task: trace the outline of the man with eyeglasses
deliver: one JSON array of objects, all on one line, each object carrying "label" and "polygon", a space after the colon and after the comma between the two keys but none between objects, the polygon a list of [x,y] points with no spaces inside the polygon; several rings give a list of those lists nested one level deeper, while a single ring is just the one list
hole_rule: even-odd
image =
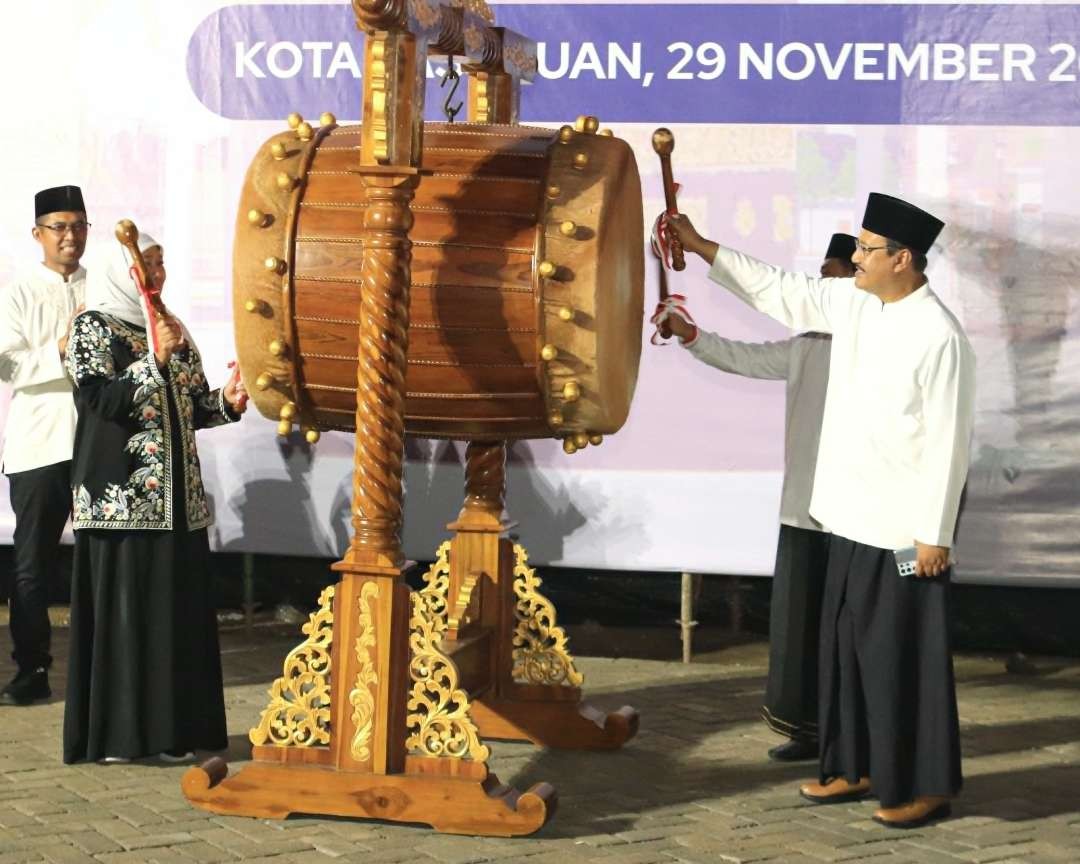
[{"label": "man with eyeglasses", "polygon": [[[819,625],[830,533],[808,513],[828,378],[831,337],[826,333],[808,332],[781,341],[758,343],[738,342],[698,328],[674,309],[665,317],[670,331],[695,358],[723,371],[750,378],[786,381],[784,474],[780,508],[780,525],[771,595],[769,621],[769,665],[762,716],[768,727],[789,740],[768,750],[770,760],[791,762],[818,758],[818,659]],[[822,277],[850,277],[855,273],[851,259],[857,238],[843,232],[832,235],[819,271]]]},{"label": "man with eyeglasses", "polygon": [[819,696],[819,780],[800,787],[800,794],[818,804],[842,803],[874,794],[881,804],[873,819],[889,827],[911,828],[948,815],[962,782],[958,722],[949,632],[949,554],[968,465],[974,408],[975,356],[959,323],[934,294],[925,275],[926,257],[944,223],[921,209],[888,195],[870,194],[853,258],[854,279],[815,278],[778,269],[701,237],[685,216],[668,217],[669,227],[688,252],[699,254],[710,266],[709,277],[755,308],[793,328],[833,334],[826,401],[809,512],[832,533],[821,620]]},{"label": "man with eyeglasses", "polygon": [[3,469],[8,478],[11,504],[15,515],[14,548],[15,571],[9,598],[10,624],[17,674],[0,692],[0,705],[28,705],[51,696],[47,671],[51,664],[48,601],[50,577],[56,569],[60,539],[72,506],[70,469],[77,416],[64,362],[71,322],[83,305],[86,273],[80,265],[89,230],[81,189],[71,185],[45,189],[35,195],[35,224],[31,232],[42,248],[43,261],[0,292],[0,380],[12,386],[12,396],[4,434]]}]

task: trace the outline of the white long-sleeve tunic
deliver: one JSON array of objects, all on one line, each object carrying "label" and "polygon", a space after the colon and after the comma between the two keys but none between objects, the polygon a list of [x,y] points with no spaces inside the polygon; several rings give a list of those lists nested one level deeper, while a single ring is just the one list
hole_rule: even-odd
[{"label": "white long-sleeve tunic", "polygon": [[806,529],[823,530],[822,524],[809,513],[827,387],[831,337],[821,333],[807,333],[782,341],[759,343],[746,343],[724,338],[714,333],[699,329],[696,340],[686,346],[694,357],[718,369],[749,378],[786,381],[785,448],[785,468],[781,501],[780,520],[782,524]]},{"label": "white long-sleeve tunic", "polygon": [[721,246],[710,269],[710,278],[733,292],[751,306],[792,328],[833,333],[828,385],[810,511],[813,516],[834,533],[863,544],[894,550],[919,543],[950,547],[952,543],[960,497],[967,474],[974,411],[975,355],[959,323],[926,285],[897,302],[885,303],[856,287],[853,279],[821,279],[782,270]]},{"label": "white long-sleeve tunic", "polygon": [[12,386],[12,397],[4,429],[3,472],[10,474],[71,460],[77,418],[72,391],[57,344],[66,333],[74,310],[84,302],[86,270],[80,267],[65,281],[63,276],[41,264],[4,288],[0,295],[0,380]]}]

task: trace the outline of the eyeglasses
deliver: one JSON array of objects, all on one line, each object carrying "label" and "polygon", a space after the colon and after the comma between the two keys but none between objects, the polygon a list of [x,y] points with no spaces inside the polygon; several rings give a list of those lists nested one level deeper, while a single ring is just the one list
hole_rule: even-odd
[{"label": "eyeglasses", "polygon": [[49,224],[35,223],[38,227],[45,228],[49,230],[58,236],[62,237],[69,231],[76,235],[86,233],[91,226],[89,222],[80,220],[72,223],[65,223],[61,222]]},{"label": "eyeglasses", "polygon": [[887,244],[878,246],[869,246],[861,242],[856,240],[855,245],[855,250],[866,256],[875,251],[888,248]]}]

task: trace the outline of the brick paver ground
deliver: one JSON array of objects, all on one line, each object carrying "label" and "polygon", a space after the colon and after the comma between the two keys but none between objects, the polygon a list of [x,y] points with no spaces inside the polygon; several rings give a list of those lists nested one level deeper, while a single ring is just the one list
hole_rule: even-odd
[{"label": "brick paver ground", "polygon": [[[872,823],[873,802],[817,808],[798,799],[796,782],[812,773],[806,766],[770,764],[764,751],[778,741],[757,718],[765,674],[766,646],[757,642],[699,658],[692,664],[624,659],[578,658],[592,700],[608,708],[630,703],[641,710],[641,732],[623,751],[614,753],[555,753],[517,744],[493,743],[492,770],[521,788],[546,779],[559,789],[559,809],[553,821],[533,837],[508,840],[440,835],[421,827],[308,817],[276,821],[218,817],[190,807],[179,792],[183,768],[157,764],[63,766],[59,760],[63,663],[53,673],[54,701],[29,708],[0,708],[0,864],[35,862],[78,864],[356,861],[368,864],[501,862],[526,861],[530,864],[628,864],[732,862],[872,862],[876,864],[992,864],[1080,861],[1080,662],[1039,658],[1033,675],[1006,673],[1001,658],[957,657],[966,785],[949,821],[912,832],[891,831]],[[265,704],[265,691],[297,637],[274,631],[224,633],[223,648],[232,766],[246,757],[246,733]],[[12,675],[6,631],[0,637],[0,679]],[[66,630],[55,631],[55,654],[66,656]]]}]

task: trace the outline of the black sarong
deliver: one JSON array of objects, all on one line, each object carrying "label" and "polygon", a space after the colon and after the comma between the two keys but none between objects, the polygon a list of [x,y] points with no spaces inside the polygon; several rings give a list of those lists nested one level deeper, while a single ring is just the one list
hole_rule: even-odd
[{"label": "black sarong", "polygon": [[177,408],[168,389],[172,460],[174,529],[170,531],[91,529],[77,530],[72,583],[68,675],[63,733],[63,759],[65,763],[114,757],[133,759],[168,751],[223,750],[228,746],[220,656],[207,529],[186,530],[184,476]]},{"label": "black sarong", "polygon": [[790,738],[803,741],[816,741],[818,728],[818,671],[819,625],[828,553],[829,533],[781,524],[771,596],[769,632],[769,670],[762,716],[771,729]]},{"label": "black sarong", "polygon": [[899,576],[892,551],[868,546],[834,535],[831,542],[821,621],[820,662],[820,782],[839,775],[852,782],[869,775],[873,791],[884,807],[896,807],[921,796],[955,796],[962,784],[958,718],[950,641],[949,592],[951,571],[935,579]]}]

